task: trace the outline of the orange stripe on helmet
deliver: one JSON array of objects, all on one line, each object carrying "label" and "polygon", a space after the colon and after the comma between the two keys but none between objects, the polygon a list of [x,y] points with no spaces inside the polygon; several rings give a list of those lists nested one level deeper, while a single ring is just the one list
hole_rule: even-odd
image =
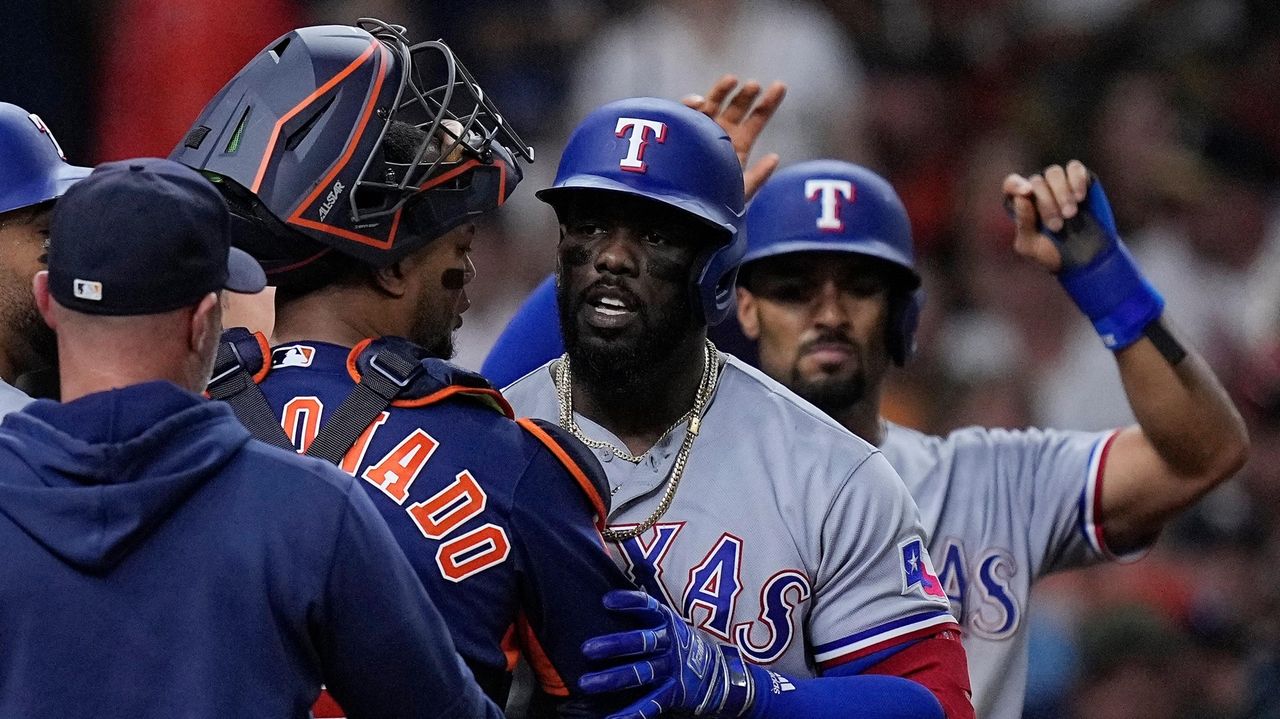
[{"label": "orange stripe on helmet", "polygon": [[[301,202],[287,221],[291,223],[310,227],[341,236],[354,235],[353,239],[363,237],[359,235],[325,225],[302,219],[301,215],[330,184],[350,160],[363,135],[369,119],[372,115],[386,77],[390,60],[390,53],[380,42],[375,40],[374,45],[381,50],[377,77],[373,88],[362,112],[360,120],[343,154],[327,175],[318,182],[312,192]],[[355,192],[354,186],[350,192]]]},{"label": "orange stripe on helmet", "polygon": [[[250,190],[257,195],[283,125],[304,109],[315,101],[352,73],[366,61],[372,53],[374,49],[381,46],[380,41],[374,40],[366,50],[355,60],[340,72],[309,95],[291,109],[276,122]],[[375,89],[375,99],[377,93]]]}]

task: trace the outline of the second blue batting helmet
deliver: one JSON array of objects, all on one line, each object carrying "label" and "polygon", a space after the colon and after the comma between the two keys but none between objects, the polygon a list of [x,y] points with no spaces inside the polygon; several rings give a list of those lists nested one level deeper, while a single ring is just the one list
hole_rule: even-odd
[{"label": "second blue batting helmet", "polygon": [[67,163],[61,148],[44,122],[36,115],[9,103],[0,102],[0,169],[0,214],[49,201],[62,196],[70,186],[90,173],[91,168],[74,166]]},{"label": "second blue batting helmet", "polygon": [[747,248],[742,265],[772,257],[799,252],[846,252],[876,258],[892,265],[898,278],[890,305],[888,349],[895,363],[902,365],[914,350],[915,331],[923,298],[915,265],[910,225],[903,202],[886,180],[865,167],[837,160],[817,160],[797,164],[777,172],[760,190],[747,211]]},{"label": "second blue batting helmet", "polygon": [[732,143],[723,129],[707,116],[673,101],[655,98],[631,98],[606,104],[592,112],[574,130],[563,153],[553,186],[538,192],[536,196],[554,206],[568,193],[583,190],[609,191],[646,198],[681,210],[708,225],[723,240],[708,249],[693,269],[691,286],[706,323],[713,325],[724,319],[733,307],[736,268],[746,247],[741,231],[744,211],[744,191],[741,167]]}]

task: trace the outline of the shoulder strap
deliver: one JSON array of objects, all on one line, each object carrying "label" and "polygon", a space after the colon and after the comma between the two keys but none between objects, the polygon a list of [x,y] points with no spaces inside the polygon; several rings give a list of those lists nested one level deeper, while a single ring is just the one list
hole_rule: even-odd
[{"label": "shoulder strap", "polygon": [[566,469],[587,497],[597,514],[596,521],[597,529],[601,531],[605,529],[610,510],[610,496],[607,476],[601,465],[587,448],[556,425],[544,420],[535,418],[521,418],[516,420],[521,427],[543,444]]},{"label": "shoulder strap", "polygon": [[322,459],[337,465],[351,446],[378,416],[422,372],[422,365],[416,358],[400,352],[392,345],[382,344],[369,359],[357,384],[322,427],[306,451],[306,455]]},{"label": "shoulder strap", "polygon": [[[376,342],[365,341],[352,350],[349,366],[356,385],[319,430],[305,454],[337,465],[358,438],[393,401],[402,396],[411,397],[414,403],[426,403],[452,396],[472,396],[492,404],[494,410],[510,415],[509,407],[483,378],[422,356],[425,351],[399,338],[384,338]],[[256,438],[296,452],[257,383],[269,372],[270,350],[263,336],[240,327],[225,331],[219,347],[214,372],[207,391],[211,398],[228,402],[237,417]]]},{"label": "shoulder strap", "polygon": [[223,333],[219,346],[212,375],[206,391],[211,399],[223,401],[230,405],[235,415],[254,437],[269,444],[293,451],[294,447],[284,432],[257,383],[255,374],[265,374],[269,359],[265,338],[244,328],[232,328]]}]

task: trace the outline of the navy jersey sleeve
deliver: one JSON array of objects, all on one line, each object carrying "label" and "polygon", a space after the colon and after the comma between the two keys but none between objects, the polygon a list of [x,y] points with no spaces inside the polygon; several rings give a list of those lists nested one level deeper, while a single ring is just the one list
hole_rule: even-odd
[{"label": "navy jersey sleeve", "polygon": [[[603,608],[600,600],[609,589],[635,587],[607,554],[599,529],[604,503],[592,474],[604,475],[598,465],[579,466],[573,455],[554,439],[553,434],[535,426],[530,435],[542,444],[515,489],[511,521],[515,536],[513,543],[518,564],[523,620],[521,646],[544,691],[557,697],[577,693],[577,681],[589,669],[581,654],[581,644],[588,638],[636,628]],[[532,422],[521,421],[528,430]]]},{"label": "navy jersey sleeve", "polygon": [[348,505],[335,542],[325,597],[315,623],[324,682],[351,719],[452,716],[499,718],[502,712],[488,700],[457,653],[445,623],[366,493],[346,476]]}]

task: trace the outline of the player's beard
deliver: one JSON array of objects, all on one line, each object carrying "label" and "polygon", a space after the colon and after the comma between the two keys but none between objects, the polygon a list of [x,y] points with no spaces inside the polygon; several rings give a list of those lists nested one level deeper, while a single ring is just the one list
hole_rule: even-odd
[{"label": "player's beard", "polygon": [[788,388],[829,415],[839,413],[861,402],[866,396],[867,384],[865,352],[862,347],[842,335],[821,337],[808,344],[829,341],[836,341],[846,343],[850,346],[853,358],[858,363],[851,370],[833,375],[825,374],[815,378],[807,378],[801,374],[799,359],[792,367]]},{"label": "player's beard", "polygon": [[424,349],[430,357],[446,360],[451,359],[455,352],[453,340],[453,320],[451,315],[450,321],[442,326],[442,322],[429,304],[423,304],[418,307],[407,339]]},{"label": "player's beard", "polygon": [[639,392],[651,391],[654,372],[664,372],[672,353],[693,328],[694,321],[689,292],[677,292],[672,301],[654,305],[639,305],[636,310],[639,324],[638,330],[610,338],[581,336],[578,322],[590,287],[572,298],[564,283],[557,277],[556,295],[562,333],[575,379],[588,385],[596,398],[601,401],[632,398]]},{"label": "player's beard", "polygon": [[799,376],[798,372],[793,373],[789,387],[794,392],[829,415],[837,414],[862,401],[866,395],[866,376],[860,369],[848,378],[826,377],[816,380],[807,380]]},{"label": "player's beard", "polygon": [[50,367],[56,364],[57,356],[57,347],[56,334],[44,321],[36,307],[32,305],[25,309],[17,326],[21,335],[27,337],[33,357],[32,369],[42,369]]},{"label": "player's beard", "polygon": [[11,360],[19,364],[23,372],[48,368],[55,364],[57,355],[56,335],[44,321],[34,303],[29,284],[19,290],[17,284],[0,289],[0,320],[9,329],[11,341]]}]

